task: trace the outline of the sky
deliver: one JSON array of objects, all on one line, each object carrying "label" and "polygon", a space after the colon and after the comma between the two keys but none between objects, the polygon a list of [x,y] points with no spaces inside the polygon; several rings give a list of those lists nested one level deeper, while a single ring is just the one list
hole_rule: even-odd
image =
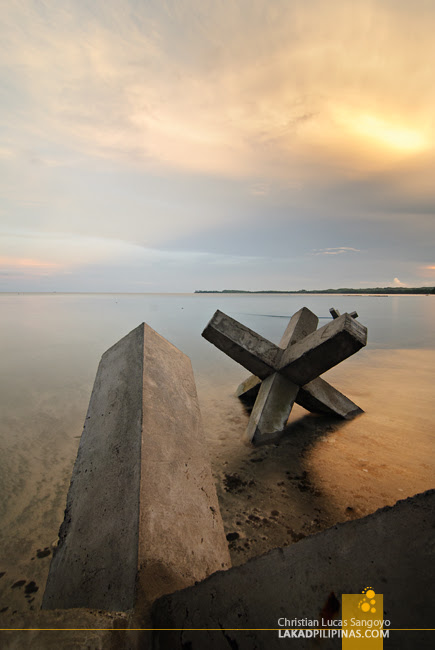
[{"label": "sky", "polygon": [[67,0],[0,0],[0,291],[189,292],[200,289],[291,290],[347,287],[428,286],[435,285],[435,2],[429,0]]}]

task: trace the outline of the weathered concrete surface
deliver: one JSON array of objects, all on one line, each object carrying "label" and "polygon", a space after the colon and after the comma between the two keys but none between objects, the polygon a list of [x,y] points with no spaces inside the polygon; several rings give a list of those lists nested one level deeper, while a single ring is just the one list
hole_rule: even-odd
[{"label": "weathered concrete surface", "polygon": [[[257,395],[245,435],[245,442],[256,444],[270,442],[278,438],[285,427],[300,387],[278,373],[274,373],[263,381]],[[318,322],[318,317],[308,309],[304,307],[292,316],[279,344],[280,348],[285,349],[289,346],[304,338],[310,333],[316,330]]]},{"label": "weathered concrete surface", "polygon": [[[10,631],[0,630],[0,649],[5,650],[21,650],[26,649],[41,650],[137,650],[138,646],[131,631],[118,631],[129,627],[129,616],[125,613],[96,611],[87,609],[72,609],[70,610],[46,610],[18,612],[14,615],[13,624]],[[148,646],[141,645],[139,650],[148,650]]]},{"label": "weathered concrete surface", "polygon": [[235,392],[235,396],[240,398],[244,402],[250,405],[253,405],[258,394],[262,380],[252,374],[239,385]]},{"label": "weathered concrete surface", "polygon": [[125,610],[133,607],[135,596],[135,584],[137,572],[141,434],[142,424],[143,327],[139,327],[125,337],[103,355],[97,373],[68,493],[65,517],[60,529],[58,549],[52,560],[43,601],[43,608],[91,607],[112,610]]},{"label": "weathered concrete surface", "polygon": [[280,348],[234,319],[217,310],[202,333],[203,337],[250,371],[256,376],[264,379],[274,372],[277,360],[282,351]]},{"label": "weathered concrete surface", "polygon": [[263,384],[257,388],[257,381],[251,377],[239,387],[237,393],[241,398],[245,392],[256,399],[244,438],[246,442],[256,444],[275,440],[284,429],[293,406],[298,397],[300,387],[305,386],[300,403],[310,410],[322,413],[331,413],[349,418],[359,413],[360,409],[343,395],[324,382],[314,383],[319,376],[366,345],[367,329],[347,314],[340,316],[334,311],[336,318],[329,324],[317,330],[318,317],[306,308],[302,308],[291,319],[278,347],[233,319],[218,311],[214,315],[202,333],[203,337],[253,373]]},{"label": "weathered concrete surface", "polygon": [[[280,341],[279,346],[282,349],[286,349],[288,345],[292,345],[317,329],[318,317],[304,306],[292,316]],[[236,391],[236,396],[241,398],[246,401],[252,400],[253,404],[260,388],[261,381],[258,377],[252,375],[239,385]]]},{"label": "weathered concrete surface", "polygon": [[[339,525],[283,549],[277,549],[226,572],[219,572],[196,586],[160,599],[153,606],[153,627],[178,628],[177,632],[155,632],[155,650],[178,649],[242,650],[282,648],[290,640],[278,639],[278,618],[341,619],[341,594],[359,593],[368,585],[384,597],[383,619],[391,620],[391,628],[433,628],[433,587],[435,576],[434,548],[435,490],[431,490],[376,512],[368,517]],[[433,632],[392,632],[390,640],[385,640],[385,649],[433,648]],[[341,649],[341,639],[299,639],[293,643],[298,648],[314,648]],[[194,632],[192,628],[217,631]]]},{"label": "weathered concrete surface", "polygon": [[[330,310],[329,310],[331,314],[333,319],[335,319],[339,317],[340,315],[340,311],[334,308],[330,308]],[[349,313],[350,316],[355,319],[358,318],[358,313],[355,311]]]},{"label": "weathered concrete surface", "polygon": [[301,386],[311,381],[353,354],[366,345],[367,339],[367,329],[348,314],[344,314],[306,337],[302,340],[287,348],[280,357],[279,372],[295,383]]},{"label": "weathered concrete surface", "polygon": [[287,422],[295,400],[299,391],[299,387],[278,373],[275,373],[262,381],[249,421],[247,429],[245,433],[245,442],[256,444],[273,441],[280,435]]},{"label": "weathered concrete surface", "polygon": [[114,611],[123,611],[133,608],[138,599],[148,602],[160,595],[191,584],[215,571],[229,566],[230,560],[202,429],[194,379],[189,358],[143,323],[106,352],[100,362],[72,477],[64,520],[59,533],[59,546],[52,560],[42,608],[86,607]]},{"label": "weathered concrete surface", "polygon": [[279,344],[280,348],[285,349],[289,346],[301,340],[311,333],[316,331],[318,323],[318,317],[306,307],[303,307],[292,316],[282,337]]},{"label": "weathered concrete surface", "polygon": [[300,386],[305,385],[365,346],[367,341],[367,329],[348,314],[344,314],[301,340],[283,350],[266,339],[218,310],[214,315],[202,333],[203,337],[253,373],[257,378],[264,379],[277,370],[283,375]]},{"label": "weathered concrete surface", "polygon": [[346,396],[320,377],[319,377],[300,388],[296,400],[299,405],[311,412],[328,415],[337,415],[345,419],[350,419],[362,413],[362,409]]},{"label": "weathered concrete surface", "polygon": [[231,564],[202,425],[194,378],[189,358],[149,328],[145,328],[143,395],[143,429],[141,459],[139,560],[139,580],[143,597],[149,600],[202,579],[215,571],[228,568]]},{"label": "weathered concrete surface", "polygon": [[[363,412],[361,408],[323,379],[319,377],[300,388],[295,398],[296,403],[314,413],[337,415],[346,419],[350,419]],[[317,329],[318,317],[305,307],[293,315],[278,346],[283,349],[300,341]],[[238,386],[235,394],[248,405],[254,405],[260,389],[261,379],[252,375]],[[248,438],[253,439],[255,434],[248,428]],[[338,318],[339,312],[333,308],[329,310],[337,315],[332,318]],[[353,311],[352,319],[358,315]]]},{"label": "weathered concrete surface", "polygon": [[[364,412],[360,407],[322,378],[319,377],[304,386],[300,387],[296,397],[295,402],[312,413],[339,416],[345,419],[350,419]],[[254,405],[262,383],[260,379],[252,375],[240,384],[236,391],[235,395],[241,399],[248,406]]]}]

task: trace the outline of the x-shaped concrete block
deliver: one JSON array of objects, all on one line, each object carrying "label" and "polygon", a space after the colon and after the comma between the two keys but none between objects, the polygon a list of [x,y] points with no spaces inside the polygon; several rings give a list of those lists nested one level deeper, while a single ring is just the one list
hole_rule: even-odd
[{"label": "x-shaped concrete block", "polygon": [[246,368],[262,381],[246,432],[246,439],[254,443],[265,442],[275,438],[285,426],[293,405],[296,400],[309,411],[333,413],[347,418],[361,411],[356,405],[318,376],[367,345],[367,329],[348,314],[341,315],[320,329],[316,330],[318,319],[310,310],[303,308],[292,317],[279,347],[220,311],[216,312],[201,335]]},{"label": "x-shaped concrete block", "polygon": [[[319,377],[300,388],[295,401],[304,408],[315,413],[339,416],[349,420],[363,411],[344,395],[324,380]],[[308,308],[303,308],[293,315],[278,346],[284,348],[302,339],[317,328],[318,318]],[[237,387],[236,395],[243,401],[253,405],[257,397],[262,381],[257,377],[252,375]],[[341,312],[331,307],[330,312],[334,319],[338,318]],[[355,311],[348,314],[354,318],[359,317]]]}]

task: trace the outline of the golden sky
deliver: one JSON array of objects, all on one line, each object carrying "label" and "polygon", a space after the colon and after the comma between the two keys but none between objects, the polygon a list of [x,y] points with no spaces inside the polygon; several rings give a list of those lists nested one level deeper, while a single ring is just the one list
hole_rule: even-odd
[{"label": "golden sky", "polygon": [[[325,288],[331,286],[421,285],[434,283],[435,140],[434,3],[424,0],[292,1],[285,0],[167,1],[7,1],[2,9],[1,58],[2,92],[0,162],[2,166],[0,285],[2,289],[87,290],[135,290],[189,290],[197,288]],[[205,286],[197,286],[199,273]]]}]

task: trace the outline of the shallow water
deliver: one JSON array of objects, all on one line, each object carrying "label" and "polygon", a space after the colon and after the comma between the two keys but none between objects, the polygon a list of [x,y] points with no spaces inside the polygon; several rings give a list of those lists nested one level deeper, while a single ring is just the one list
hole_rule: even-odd
[{"label": "shallow water", "polygon": [[[70,476],[99,359],[107,348],[144,320],[186,354],[192,361],[226,529],[240,532],[231,549],[234,563],[278,545],[292,542],[345,518],[360,516],[409,494],[431,487],[433,444],[431,389],[435,376],[435,299],[430,296],[318,296],[187,294],[1,294],[0,445],[0,574],[0,611],[7,607],[3,615],[39,607],[51,555],[51,548],[61,522]],[[368,347],[327,374],[336,386],[364,408],[366,414],[350,424],[312,417],[295,408],[290,421],[289,435],[280,446],[251,450],[240,442],[249,415],[232,393],[247,372],[199,336],[217,308],[278,343],[292,313],[306,305],[320,317],[320,326],[330,319],[329,308],[334,306],[342,312],[356,310],[369,332]],[[26,595],[22,586],[12,586],[19,580],[34,581],[39,591]]]}]

